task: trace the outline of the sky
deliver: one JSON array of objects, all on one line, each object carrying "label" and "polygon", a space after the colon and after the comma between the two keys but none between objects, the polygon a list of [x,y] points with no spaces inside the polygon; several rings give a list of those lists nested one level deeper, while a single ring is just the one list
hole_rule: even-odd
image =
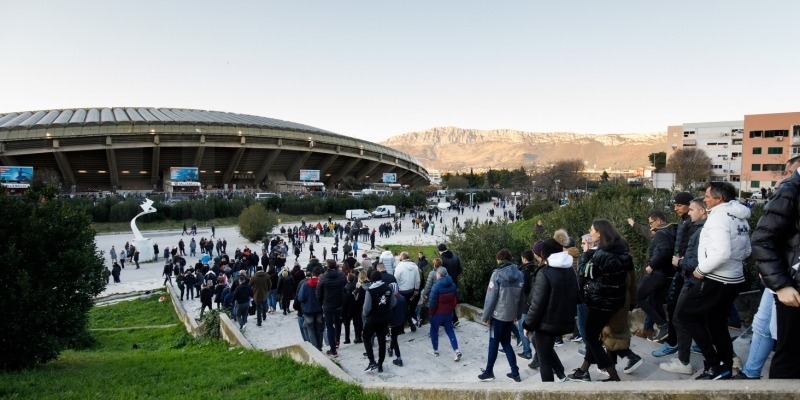
[{"label": "sky", "polygon": [[0,26],[0,112],[87,107],[134,106],[202,109],[251,114],[296,122],[375,142],[399,134],[444,126],[479,129],[512,129],[534,132],[637,133],[665,131],[669,124],[742,119],[745,114],[800,111],[800,30],[797,23],[800,1],[569,1],[228,1],[0,1],[4,21]]}]

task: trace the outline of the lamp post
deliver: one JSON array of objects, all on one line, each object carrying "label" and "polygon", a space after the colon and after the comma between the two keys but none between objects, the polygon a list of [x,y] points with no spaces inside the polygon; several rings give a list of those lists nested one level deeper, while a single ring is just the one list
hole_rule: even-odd
[{"label": "lamp post", "polygon": [[618,163],[616,161],[614,164],[614,170],[616,170],[615,177],[615,185],[617,185],[617,180],[619,171],[618,170],[618,166],[617,168]]},{"label": "lamp post", "polygon": [[511,192],[511,194],[514,198],[514,207],[518,206],[517,205],[517,197],[523,194],[520,192]]},{"label": "lamp post", "polygon": [[558,186],[561,181],[560,179],[557,179],[554,181],[556,185],[556,191],[555,189],[556,196],[558,197],[559,205],[561,200],[560,198]]}]

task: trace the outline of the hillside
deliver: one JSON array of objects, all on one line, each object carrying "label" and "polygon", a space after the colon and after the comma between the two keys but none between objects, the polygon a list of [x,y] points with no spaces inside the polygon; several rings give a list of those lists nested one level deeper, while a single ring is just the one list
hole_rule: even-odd
[{"label": "hillside", "polygon": [[613,169],[616,162],[619,169],[625,170],[649,165],[648,154],[667,150],[666,134],[662,132],[637,134],[584,134],[557,132],[549,133],[526,132],[510,130],[495,130],[485,131],[452,127],[439,127],[420,132],[413,132],[394,136],[381,143],[414,156],[428,168],[443,171],[467,171],[472,167],[476,172],[488,169],[515,168],[522,166],[528,169],[535,165],[545,165],[556,160],[576,158],[586,161],[589,169]]}]

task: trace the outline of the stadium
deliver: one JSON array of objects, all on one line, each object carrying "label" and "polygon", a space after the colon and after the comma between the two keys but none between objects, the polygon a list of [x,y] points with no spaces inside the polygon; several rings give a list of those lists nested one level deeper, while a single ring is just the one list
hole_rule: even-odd
[{"label": "stadium", "polygon": [[[257,188],[276,191],[337,189],[345,181],[375,184],[389,182],[393,186],[417,187],[428,182],[428,172],[416,159],[402,152],[370,142],[349,137],[306,125],[271,118],[215,111],[160,108],[87,108],[0,113],[0,171],[29,170],[9,167],[32,167],[34,176],[37,170],[51,169],[59,173],[66,190],[89,191],[193,191],[203,189]],[[11,174],[0,173],[5,186],[22,184],[8,178]]]}]

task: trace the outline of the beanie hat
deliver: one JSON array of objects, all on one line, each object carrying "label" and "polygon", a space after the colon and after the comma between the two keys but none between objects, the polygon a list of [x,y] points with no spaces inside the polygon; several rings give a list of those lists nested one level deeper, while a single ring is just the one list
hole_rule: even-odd
[{"label": "beanie hat", "polygon": [[443,243],[437,246],[438,251],[446,251],[447,249],[446,245]]},{"label": "beanie hat", "polygon": [[543,242],[542,254],[542,258],[547,259],[551,255],[557,253],[563,252],[563,246],[553,238],[550,238]]},{"label": "beanie hat", "polygon": [[694,198],[693,195],[687,192],[679,192],[674,198],[674,203],[680,205],[687,205],[687,207]]},{"label": "beanie hat", "polygon": [[532,251],[537,257],[542,257],[542,251],[544,243],[544,241],[540,240],[533,244]]}]

